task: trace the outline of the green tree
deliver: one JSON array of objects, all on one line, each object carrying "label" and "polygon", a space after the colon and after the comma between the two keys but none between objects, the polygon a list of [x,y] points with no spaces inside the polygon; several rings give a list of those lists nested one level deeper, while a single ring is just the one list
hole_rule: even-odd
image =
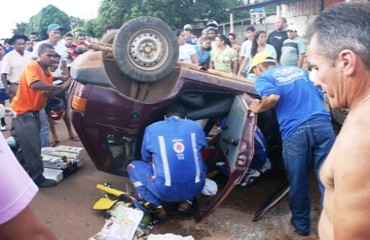
[{"label": "green tree", "polygon": [[91,36],[96,38],[101,36],[102,29],[101,24],[100,25],[98,19],[92,19],[85,21],[84,25],[78,28],[86,35]]},{"label": "green tree", "polygon": [[26,33],[27,23],[21,22],[20,23],[16,23],[16,28],[14,29],[12,29],[12,33],[15,34],[19,34],[26,35]]},{"label": "green tree", "polygon": [[27,25],[26,30],[26,34],[28,34],[33,31],[38,32],[43,40],[47,38],[47,33],[46,33],[48,25],[52,24],[53,23],[59,24],[64,29],[64,33],[71,30],[71,21],[67,14],[62,11],[56,7],[52,5],[48,5],[39,12],[38,14],[31,17],[29,22]]},{"label": "green tree", "polygon": [[70,28],[72,32],[75,32],[77,30],[81,30],[82,26],[84,26],[86,22],[87,21],[76,17],[71,16],[69,17],[70,23]]},{"label": "green tree", "polygon": [[99,9],[98,18],[98,23],[102,27],[107,23],[111,23],[119,27],[124,23],[138,16],[151,16],[159,18],[168,23],[173,29],[177,28],[181,28],[188,23],[193,23],[193,19],[213,19],[220,23],[222,22],[229,21],[229,15],[226,10],[228,8],[237,6],[242,4],[243,0],[144,0],[140,1],[132,0],[103,0]]}]

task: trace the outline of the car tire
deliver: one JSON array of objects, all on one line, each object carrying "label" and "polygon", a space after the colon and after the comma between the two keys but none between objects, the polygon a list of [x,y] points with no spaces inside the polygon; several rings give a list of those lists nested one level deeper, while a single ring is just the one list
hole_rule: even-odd
[{"label": "car tire", "polygon": [[179,47],[176,36],[171,28],[166,23],[159,19],[147,16],[144,16],[133,19],[122,26],[118,31],[113,42],[113,56],[122,73],[133,80],[144,83],[154,82],[168,75],[174,68],[178,59],[179,51]]}]

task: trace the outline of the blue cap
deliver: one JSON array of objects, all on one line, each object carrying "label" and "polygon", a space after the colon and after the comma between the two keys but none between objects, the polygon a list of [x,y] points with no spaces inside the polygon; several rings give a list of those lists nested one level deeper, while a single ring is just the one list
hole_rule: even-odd
[{"label": "blue cap", "polygon": [[62,30],[62,27],[60,25],[53,23],[54,24],[50,24],[47,29],[47,31],[56,30]]}]

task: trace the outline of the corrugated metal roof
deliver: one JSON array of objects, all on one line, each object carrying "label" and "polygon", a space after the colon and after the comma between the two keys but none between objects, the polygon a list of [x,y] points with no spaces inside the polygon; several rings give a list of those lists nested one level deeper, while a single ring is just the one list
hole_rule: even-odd
[{"label": "corrugated metal roof", "polygon": [[231,8],[228,9],[229,12],[236,12],[244,10],[248,10],[249,9],[262,7],[275,4],[284,4],[298,2],[303,1],[305,0],[269,0],[271,1],[267,1],[259,3],[247,5],[244,5]]}]

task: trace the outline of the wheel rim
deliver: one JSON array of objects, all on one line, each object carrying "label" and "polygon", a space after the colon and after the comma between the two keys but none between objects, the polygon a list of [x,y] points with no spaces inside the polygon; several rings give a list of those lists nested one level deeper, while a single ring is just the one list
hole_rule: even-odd
[{"label": "wheel rim", "polygon": [[138,32],[129,39],[128,49],[129,55],[129,59],[133,65],[140,69],[147,71],[152,71],[160,68],[164,63],[168,56],[168,45],[162,35],[156,31],[147,29]]}]

